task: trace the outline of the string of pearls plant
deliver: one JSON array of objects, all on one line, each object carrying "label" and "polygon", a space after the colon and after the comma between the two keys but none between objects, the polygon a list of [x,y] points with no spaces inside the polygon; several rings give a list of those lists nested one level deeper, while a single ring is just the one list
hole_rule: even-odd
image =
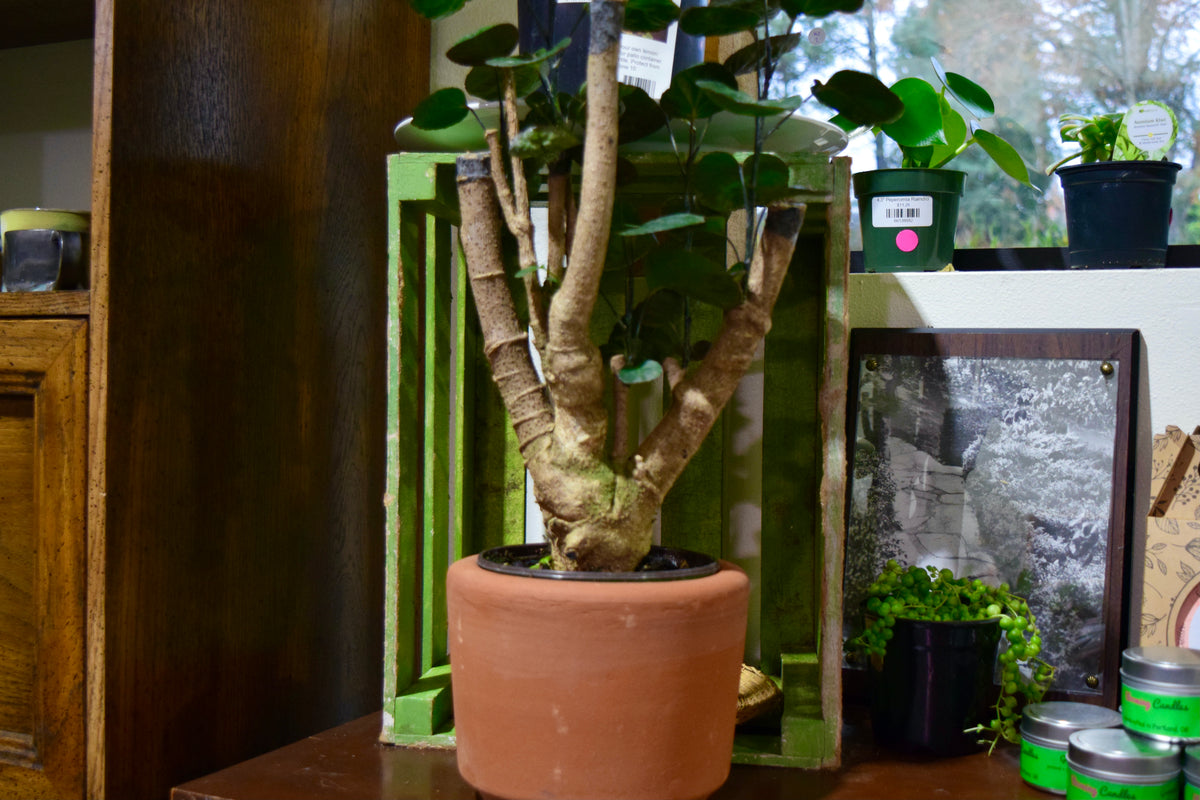
[{"label": "string of pearls plant", "polygon": [[957,578],[951,570],[916,566],[903,567],[894,559],[887,562],[880,575],[867,589],[866,620],[863,632],[847,641],[846,649],[882,662],[897,618],[942,621],[997,619],[1006,644],[999,655],[1000,675],[999,691],[992,719],[967,730],[981,735],[981,743],[989,744],[989,754],[1001,739],[1019,744],[1018,727],[1021,709],[1025,703],[1039,702],[1054,679],[1056,668],[1040,658],[1042,638],[1025,599],[1012,593],[1007,582],[993,588],[979,579]]}]

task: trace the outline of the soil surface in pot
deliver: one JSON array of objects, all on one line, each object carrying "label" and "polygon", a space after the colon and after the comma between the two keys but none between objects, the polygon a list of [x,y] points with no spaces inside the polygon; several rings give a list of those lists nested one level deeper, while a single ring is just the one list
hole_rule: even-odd
[{"label": "soil surface in pot", "polygon": [[532,544],[507,545],[486,550],[480,554],[479,564],[482,568],[504,573],[551,579],[591,581],[652,581],[688,579],[716,573],[720,567],[718,561],[711,556],[686,549],[654,546],[633,572],[578,572],[555,570],[541,565],[549,553],[549,546],[543,542]]}]

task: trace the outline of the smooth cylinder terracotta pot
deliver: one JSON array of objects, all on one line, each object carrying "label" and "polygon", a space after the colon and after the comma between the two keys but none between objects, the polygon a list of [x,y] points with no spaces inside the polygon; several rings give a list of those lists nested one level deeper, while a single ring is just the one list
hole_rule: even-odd
[{"label": "smooth cylinder terracotta pot", "polygon": [[594,582],[560,581],[504,575],[482,569],[475,555],[452,564],[447,577],[448,624],[458,765],[461,776],[487,798],[705,798],[722,785],[729,772],[748,607],[749,581],[741,569],[725,561],[714,575],[684,580],[649,582]]}]

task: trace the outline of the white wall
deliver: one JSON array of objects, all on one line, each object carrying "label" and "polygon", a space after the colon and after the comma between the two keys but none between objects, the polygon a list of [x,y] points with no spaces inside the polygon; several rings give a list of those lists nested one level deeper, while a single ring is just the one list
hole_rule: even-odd
[{"label": "white wall", "polygon": [[36,206],[85,210],[90,207],[93,43],[90,39],[48,45],[0,50],[0,209]]},{"label": "white wall", "polygon": [[1132,572],[1129,590],[1132,639],[1136,643],[1140,606],[1146,511],[1149,505],[1150,449],[1153,435],[1173,424],[1189,432],[1200,423],[1200,369],[1195,360],[1200,354],[1200,269],[1106,270],[953,273],[860,274],[850,277],[848,308],[852,328],[885,327],[1068,329],[1075,328],[1133,328],[1141,331],[1141,354],[1134,429],[1135,499],[1129,513],[1133,522]]}]

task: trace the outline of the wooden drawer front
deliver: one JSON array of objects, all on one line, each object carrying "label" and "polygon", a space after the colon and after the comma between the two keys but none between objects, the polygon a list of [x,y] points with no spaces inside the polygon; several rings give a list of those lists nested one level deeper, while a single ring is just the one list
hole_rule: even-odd
[{"label": "wooden drawer front", "polygon": [[0,797],[82,797],[84,784],[84,627],[85,615],[86,321],[46,319],[38,320],[0,320]]}]

